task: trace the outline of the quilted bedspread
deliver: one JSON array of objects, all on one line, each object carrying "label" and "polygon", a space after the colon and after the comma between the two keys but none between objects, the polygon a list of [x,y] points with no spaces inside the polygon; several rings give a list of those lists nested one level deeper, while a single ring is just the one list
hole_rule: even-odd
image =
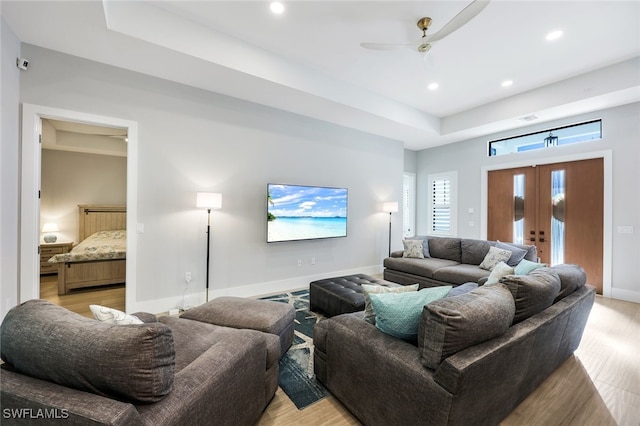
[{"label": "quilted bedspread", "polygon": [[103,260],[126,259],[126,230],[112,230],[110,231],[100,231],[93,234],[77,245],[68,253],[58,254],[48,260],[49,263],[86,262],[88,261]]}]

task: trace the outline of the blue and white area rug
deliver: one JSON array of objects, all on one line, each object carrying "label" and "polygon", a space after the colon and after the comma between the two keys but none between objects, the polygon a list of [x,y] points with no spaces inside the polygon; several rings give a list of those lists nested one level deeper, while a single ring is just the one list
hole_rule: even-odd
[{"label": "blue and white area rug", "polygon": [[313,326],[324,317],[309,310],[309,290],[301,290],[262,298],[265,299],[294,305],[296,312],[294,338],[292,346],[280,361],[279,385],[296,406],[298,409],[302,409],[328,396],[329,392],[315,379],[313,364]]}]

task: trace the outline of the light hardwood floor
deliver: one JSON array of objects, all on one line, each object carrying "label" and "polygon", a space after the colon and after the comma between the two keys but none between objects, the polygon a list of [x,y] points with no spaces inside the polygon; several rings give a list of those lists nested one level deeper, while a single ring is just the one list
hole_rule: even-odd
[{"label": "light hardwood floor", "polygon": [[[506,426],[525,425],[599,425],[640,426],[640,304],[620,301],[597,296],[580,346],[576,352],[535,391],[512,412],[500,425]],[[279,387],[274,398],[259,421],[259,426],[318,425],[336,426],[360,424],[335,398],[330,396],[302,410],[298,410]],[[69,295],[58,296],[54,277],[42,277],[41,297],[90,317],[89,303],[101,304],[124,311],[124,287],[115,288],[111,287],[103,290],[75,292]]]},{"label": "light hardwood floor", "polygon": [[105,286],[101,287],[97,290],[94,288],[71,290],[67,295],[58,296],[57,275],[44,275],[40,277],[40,297],[44,299],[87,317],[93,317],[89,307],[90,303],[109,307],[123,311],[125,311],[125,286],[121,284]]}]

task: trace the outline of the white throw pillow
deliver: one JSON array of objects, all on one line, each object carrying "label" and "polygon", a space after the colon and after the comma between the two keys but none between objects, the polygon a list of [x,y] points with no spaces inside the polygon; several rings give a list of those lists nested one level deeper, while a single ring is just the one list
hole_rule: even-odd
[{"label": "white throw pillow", "polygon": [[422,240],[412,240],[405,239],[403,242],[404,247],[403,258],[424,258],[423,245]]},{"label": "white throw pillow", "polygon": [[511,256],[512,252],[508,250],[499,249],[495,247],[490,247],[489,251],[482,262],[479,266],[480,268],[491,271],[499,262],[506,262]]},{"label": "white throw pillow", "polygon": [[121,311],[111,308],[98,305],[90,305],[90,309],[95,319],[102,322],[110,324],[122,325],[139,324],[144,324],[137,316],[127,314]]},{"label": "white throw pillow", "polygon": [[497,284],[501,278],[505,276],[514,274],[514,268],[510,266],[504,262],[499,262],[492,270],[485,285]]}]

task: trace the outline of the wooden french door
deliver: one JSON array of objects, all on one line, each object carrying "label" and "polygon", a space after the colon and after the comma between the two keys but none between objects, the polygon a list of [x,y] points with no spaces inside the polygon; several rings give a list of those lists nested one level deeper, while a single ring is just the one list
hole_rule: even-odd
[{"label": "wooden french door", "polygon": [[581,265],[587,273],[587,280],[601,295],[603,283],[603,227],[604,173],[602,158],[492,171],[488,174],[488,239],[536,245],[541,262],[551,265],[563,263],[575,263]]}]

